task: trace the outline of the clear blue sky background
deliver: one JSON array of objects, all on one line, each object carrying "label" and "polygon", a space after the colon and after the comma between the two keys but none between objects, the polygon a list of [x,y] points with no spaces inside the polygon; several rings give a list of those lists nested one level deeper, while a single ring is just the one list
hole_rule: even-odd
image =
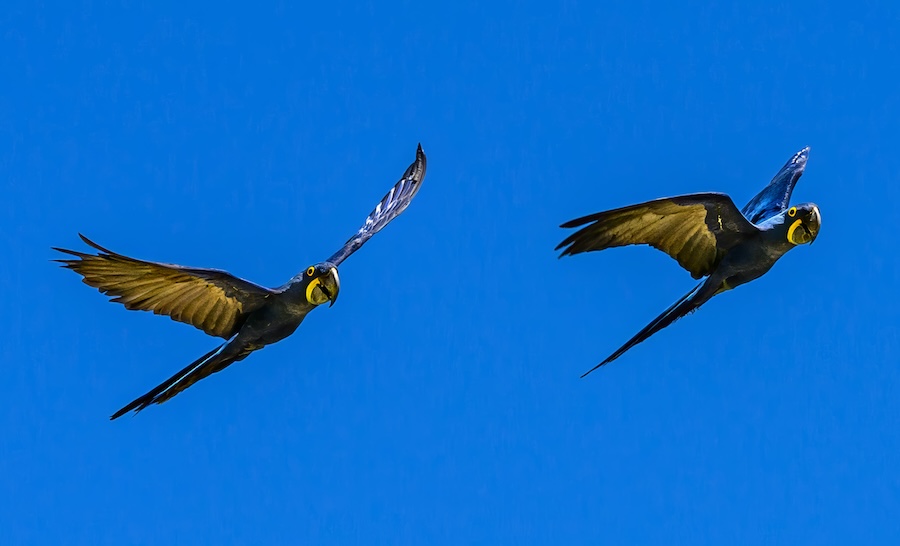
[{"label": "clear blue sky background", "polygon": [[[5,6],[0,17],[0,157],[1,330],[0,523],[5,544],[798,544],[896,543],[900,530],[897,201],[899,164],[898,9],[887,2],[832,3],[756,2],[714,7],[707,2],[563,2],[452,2],[440,7],[420,2],[206,3],[53,1]],[[189,326],[119,307],[51,263],[51,245],[82,249],[78,231],[117,251],[141,258],[218,268],[272,287],[339,248],[411,161],[420,140],[429,156],[427,179],[411,208],[341,267],[342,297],[333,308],[316,310],[293,336],[196,385],[168,403],[111,423],[107,416],[216,344]],[[667,256],[647,248],[628,248],[558,260],[552,248],[565,236],[558,224],[576,216],[663,196],[702,191],[727,191],[742,206],[795,151],[813,146],[794,199],[819,203],[824,223],[817,243],[791,251],[767,276],[717,299],[583,381],[578,378],[694,284]]]}]

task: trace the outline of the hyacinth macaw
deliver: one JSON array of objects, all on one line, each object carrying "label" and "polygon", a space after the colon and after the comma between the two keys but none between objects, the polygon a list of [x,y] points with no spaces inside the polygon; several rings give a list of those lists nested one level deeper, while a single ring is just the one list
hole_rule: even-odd
[{"label": "hyacinth macaw", "polygon": [[809,151],[807,147],[794,154],[764,189],[739,210],[729,196],[721,193],[699,193],[660,199],[585,216],[562,224],[563,228],[582,228],[567,237],[556,249],[564,248],[559,257],[627,245],[647,244],[666,253],[673,258],[696,279],[707,278],[667,309],[611,355],[586,373],[582,377],[619,357],[628,350],[682,317],[692,312],[716,295],[756,279],[765,274],[781,256],[796,246],[814,242],[822,222],[819,209],[813,202],[788,207],[791,195],[806,166]]},{"label": "hyacinth macaw", "polygon": [[158,386],[130,403],[111,416],[115,419],[132,410],[138,412],[152,404],[165,402],[198,381],[246,357],[251,353],[291,335],[312,310],[326,301],[333,305],[338,296],[340,285],[337,267],[369,239],[405,210],[419,190],[426,171],[426,156],[419,144],[415,160],[367,218],[362,227],[331,257],[300,272],[280,288],[270,289],[236,277],[222,270],[194,268],[135,259],[107,250],[81,235],[83,241],[97,250],[96,254],[53,248],[76,258],[56,260],[81,275],[84,282],[132,310],[151,311],[194,326],[209,335],[224,338],[225,342],[193,362]]}]

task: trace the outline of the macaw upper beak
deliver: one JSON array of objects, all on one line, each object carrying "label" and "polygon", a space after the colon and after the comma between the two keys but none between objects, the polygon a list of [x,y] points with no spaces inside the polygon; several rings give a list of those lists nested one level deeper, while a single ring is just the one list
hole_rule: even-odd
[{"label": "macaw upper beak", "polygon": [[336,267],[332,267],[327,274],[322,276],[320,287],[330,302],[329,307],[333,306],[337,299],[340,289],[340,281]]},{"label": "macaw upper beak", "polygon": [[808,224],[808,228],[812,237],[810,244],[814,242],[817,236],[821,226],[821,219],[820,212],[817,206],[813,205],[809,217]]}]

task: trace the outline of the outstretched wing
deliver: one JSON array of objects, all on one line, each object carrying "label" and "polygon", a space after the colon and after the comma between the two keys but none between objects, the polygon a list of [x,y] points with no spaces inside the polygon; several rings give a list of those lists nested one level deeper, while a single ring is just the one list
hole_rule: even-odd
[{"label": "outstretched wing", "polygon": [[337,266],[357,250],[368,240],[406,209],[420,188],[426,172],[426,158],[420,143],[417,149],[415,161],[411,164],[397,183],[381,201],[367,218],[365,222],[355,235],[348,240],[341,249],[329,258],[328,262]]},{"label": "outstretched wing", "polygon": [[96,255],[53,247],[58,251],[74,256],[78,259],[53,260],[83,276],[83,282],[112,297],[113,302],[121,303],[130,310],[142,310],[170,316],[174,320],[192,325],[208,334],[228,339],[240,328],[249,312],[259,308],[273,291],[219,270],[191,268],[140,260],[121,255],[106,249],[79,234],[83,241],[99,251]]},{"label": "outstretched wing", "polygon": [[749,235],[759,231],[740,212],[729,196],[719,193],[700,193],[661,199],[594,214],[564,223],[561,227],[570,228],[587,225],[564,240],[556,249],[565,248],[560,256],[635,244],[647,244],[668,254],[697,279],[711,274],[726,251]]},{"label": "outstretched wing", "polygon": [[782,212],[787,209],[793,189],[805,170],[810,148],[807,146],[795,154],[780,170],[765,188],[745,205],[741,212],[751,223],[756,224]]}]

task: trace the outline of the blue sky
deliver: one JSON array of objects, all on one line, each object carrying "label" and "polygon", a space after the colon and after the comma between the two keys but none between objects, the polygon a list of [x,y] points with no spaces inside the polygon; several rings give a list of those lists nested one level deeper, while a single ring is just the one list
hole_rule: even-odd
[{"label": "blue sky", "polygon": [[[4,412],[0,413],[0,527],[10,544],[794,544],[893,543],[900,532],[898,274],[898,25],[900,9],[883,2],[818,4],[758,2],[713,7],[707,3],[456,2],[438,6],[417,2],[215,3],[53,1],[7,6],[0,17],[4,82],[0,95],[0,243],[4,312],[0,317]],[[213,347],[217,341],[188,326],[119,307],[51,263],[51,245],[82,249],[78,231],[117,251],[140,258],[222,269],[272,287],[339,248],[411,161],[421,141],[429,159],[427,180],[410,209],[341,266],[342,294],[336,306],[312,313],[293,336],[202,382],[165,404],[111,423],[107,416]],[[566,235],[557,225],[580,215],[664,196],[703,191],[726,191],[742,206],[793,153],[807,144],[813,149],[794,201],[815,201],[824,223],[816,244],[793,250],[764,278],[723,295],[582,381],[577,378],[694,285],[688,274],[660,252],[633,247],[557,260],[553,247]]]}]

